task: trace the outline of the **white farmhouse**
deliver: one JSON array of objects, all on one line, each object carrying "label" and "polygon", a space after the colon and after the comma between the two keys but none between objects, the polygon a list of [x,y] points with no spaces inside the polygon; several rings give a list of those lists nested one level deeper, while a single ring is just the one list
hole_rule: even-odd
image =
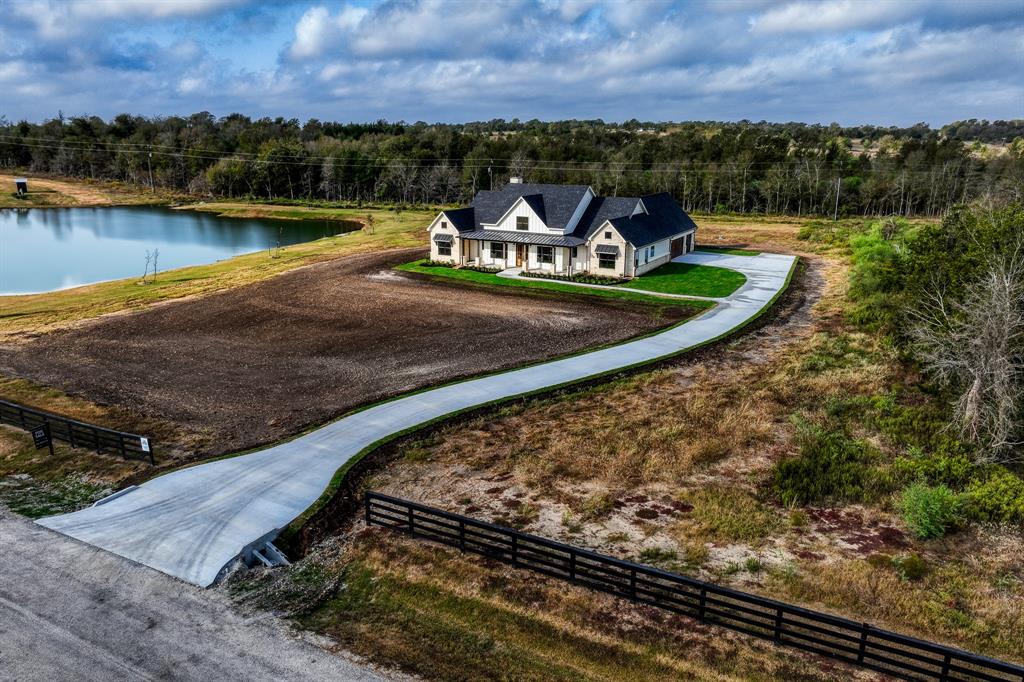
[{"label": "white farmhouse", "polygon": [[466,266],[513,268],[562,275],[581,273],[627,278],[642,274],[694,249],[696,225],[667,192],[637,198],[600,197],[587,185],[526,184],[514,177],[503,189],[478,192],[470,206],[441,212],[430,225],[431,260]]}]

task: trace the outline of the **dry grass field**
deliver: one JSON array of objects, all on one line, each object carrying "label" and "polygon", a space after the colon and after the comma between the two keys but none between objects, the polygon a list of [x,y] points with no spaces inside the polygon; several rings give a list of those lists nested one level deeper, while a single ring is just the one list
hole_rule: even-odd
[{"label": "dry grass field", "polygon": [[[917,540],[908,530],[887,493],[868,502],[783,506],[770,487],[774,464],[800,450],[805,425],[826,424],[833,412],[860,399],[924,405],[931,399],[916,389],[919,378],[871,336],[854,330],[845,318],[848,262],[841,250],[797,239],[802,220],[702,219],[702,243],[800,254],[807,265],[769,323],[735,340],[631,378],[506,407],[437,430],[394,447],[366,487],[630,559],[1000,657],[1020,660],[1024,645],[1024,539],[1018,529],[975,526],[939,540]],[[515,676],[527,679],[802,679],[848,679],[861,673],[806,659],[738,637],[454,552],[363,530],[359,520],[314,548],[307,558],[288,571],[248,577],[240,587],[251,601],[293,608],[297,622],[358,648],[369,637],[364,653],[433,679],[486,677],[485,656],[510,656],[521,662]],[[857,434],[881,463],[902,452],[883,428],[860,425]],[[447,664],[419,653],[443,650]]]}]

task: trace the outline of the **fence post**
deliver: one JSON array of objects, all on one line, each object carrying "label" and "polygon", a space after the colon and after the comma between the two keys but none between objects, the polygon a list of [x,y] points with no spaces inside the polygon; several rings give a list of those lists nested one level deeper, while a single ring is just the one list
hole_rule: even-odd
[{"label": "fence post", "polygon": [[866,622],[862,623],[857,659],[858,663],[863,663],[864,658],[869,627],[870,627]]},{"label": "fence post", "polygon": [[777,642],[781,641],[782,632],[783,612],[781,607],[777,607],[774,628],[773,639]]},{"label": "fence post", "polygon": [[101,452],[100,434],[98,429],[93,428],[93,432],[95,448],[97,453]]},{"label": "fence post", "polygon": [[408,511],[408,531],[410,535],[414,535],[414,511],[413,507],[409,506],[407,507]]},{"label": "fence post", "polygon": [[24,408],[18,407],[19,418],[22,428],[26,428],[26,424],[25,413]]},{"label": "fence post", "polygon": [[122,433],[118,433],[118,438],[119,450],[121,455],[123,459],[127,460],[127,454],[124,441],[124,436]]},{"label": "fence post", "polygon": [[576,580],[576,555],[575,551],[570,551],[569,574],[569,578],[572,582]]},{"label": "fence post", "polygon": [[637,595],[637,591],[636,587],[637,583],[637,573],[635,568],[632,567],[630,577],[630,593],[632,598],[636,601]]},{"label": "fence post", "polygon": [[698,620],[703,622],[705,620],[706,598],[706,587],[701,587],[700,591],[700,595],[698,613]]},{"label": "fence post", "polygon": [[518,535],[511,535],[511,561],[514,566],[518,564]]},{"label": "fence post", "polygon": [[365,517],[365,522],[368,528],[371,524],[371,498],[369,494],[364,495]]},{"label": "fence post", "polygon": [[950,663],[951,663],[951,657],[949,653],[945,653],[940,678],[941,682],[946,682],[948,679]]},{"label": "fence post", "polygon": [[464,553],[465,551],[465,522],[460,519],[459,524],[459,543],[460,551]]}]

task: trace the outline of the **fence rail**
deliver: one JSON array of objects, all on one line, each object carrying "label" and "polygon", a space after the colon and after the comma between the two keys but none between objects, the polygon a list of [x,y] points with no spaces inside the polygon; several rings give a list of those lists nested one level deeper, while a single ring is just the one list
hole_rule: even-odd
[{"label": "fence rail", "polygon": [[902,635],[858,622],[750,594],[597,553],[371,491],[365,497],[366,524],[382,526],[561,579],[792,647],[907,680],[1024,682],[1024,667]]},{"label": "fence rail", "polygon": [[27,430],[31,430],[45,424],[49,424],[51,438],[69,443],[73,447],[89,448],[98,452],[111,451],[121,455],[125,459],[146,460],[151,464],[155,464],[151,445],[148,438],[89,424],[7,401],[0,400],[0,422]]}]

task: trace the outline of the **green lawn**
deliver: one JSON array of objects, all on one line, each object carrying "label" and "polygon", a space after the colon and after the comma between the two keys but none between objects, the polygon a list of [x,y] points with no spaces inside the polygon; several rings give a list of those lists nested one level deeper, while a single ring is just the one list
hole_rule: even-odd
[{"label": "green lawn", "polygon": [[739,248],[723,247],[712,247],[700,245],[702,246],[697,246],[695,250],[699,252],[707,252],[724,254],[729,255],[756,256],[762,253],[759,251]]},{"label": "green lawn", "polygon": [[[604,289],[581,287],[558,282],[535,279],[515,279],[499,277],[494,274],[466,269],[457,269],[440,266],[427,266],[422,259],[401,265],[395,269],[489,285],[525,288],[542,289],[578,295],[596,296],[644,302],[649,304],[672,305],[682,305],[703,310],[713,304],[704,301],[661,298],[612,288]],[[719,270],[719,268],[708,268],[712,270]]]},{"label": "green lawn", "polygon": [[728,296],[745,283],[746,277],[737,271],[724,268],[710,266],[670,262],[619,286],[621,287],[684,295],[715,297]]}]

